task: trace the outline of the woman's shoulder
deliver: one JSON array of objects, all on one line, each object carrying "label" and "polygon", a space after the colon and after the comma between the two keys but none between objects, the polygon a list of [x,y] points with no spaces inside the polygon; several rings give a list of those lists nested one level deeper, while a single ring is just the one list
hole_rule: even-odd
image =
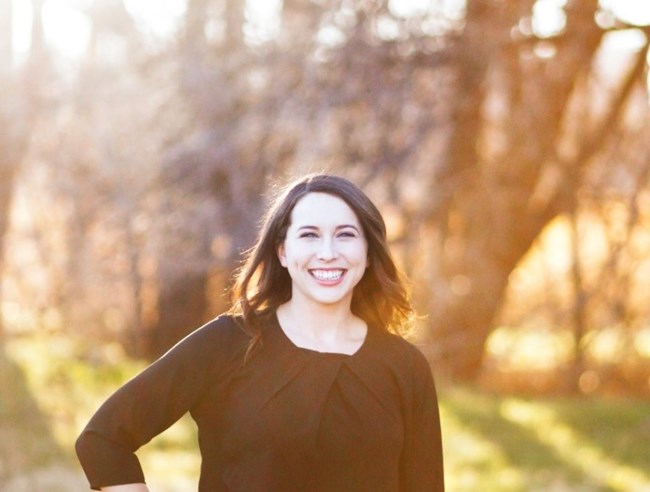
[{"label": "woman's shoulder", "polygon": [[429,363],[415,340],[393,333],[387,331],[383,331],[376,334],[375,350],[390,364],[396,368],[401,367],[407,370],[420,369],[423,367],[428,367]]},{"label": "woman's shoulder", "polygon": [[390,351],[403,356],[412,354],[420,351],[413,337],[399,334],[386,330],[375,330],[374,334],[374,338],[378,341],[377,345],[382,349]]},{"label": "woman's shoulder", "polygon": [[195,331],[204,331],[213,335],[232,336],[246,336],[246,333],[244,329],[243,318],[239,315],[233,315],[228,313],[224,313],[217,316],[200,327]]},{"label": "woman's shoulder", "polygon": [[230,341],[234,342],[249,341],[249,336],[244,327],[242,316],[225,313],[217,316],[200,327],[194,332],[203,338],[210,339],[214,339],[223,342]]},{"label": "woman's shoulder", "polygon": [[351,359],[349,366],[366,385],[375,389],[376,394],[397,395],[401,398],[411,399],[416,388],[421,387],[420,381],[426,381],[431,379],[431,370],[430,365],[420,348],[413,341],[396,334],[385,331],[375,331],[367,340],[367,345],[358,353],[358,357]]},{"label": "woman's shoulder", "polygon": [[240,317],[227,314],[221,314],[190,333],[176,344],[169,352],[174,353],[184,352],[189,353],[193,353],[200,358],[200,354],[206,354],[212,359],[217,358],[221,355],[228,357],[232,353],[238,351],[248,343],[249,337],[246,333],[243,327],[243,323]]}]

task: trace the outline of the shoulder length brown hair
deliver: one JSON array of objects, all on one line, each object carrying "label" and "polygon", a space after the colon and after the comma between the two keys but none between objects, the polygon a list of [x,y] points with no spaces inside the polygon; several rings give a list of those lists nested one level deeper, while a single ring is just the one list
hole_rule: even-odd
[{"label": "shoulder length brown hair", "polygon": [[232,307],[229,314],[242,315],[245,329],[252,337],[250,349],[258,342],[261,336],[260,319],[275,312],[277,308],[291,298],[292,284],[290,274],[279,262],[278,249],[285,239],[290,224],[292,211],[299,200],[309,193],[317,192],[330,194],[344,200],[356,215],[362,227],[368,246],[369,265],[360,281],[354,288],[351,306],[352,312],[366,322],[370,329],[381,329],[402,335],[410,328],[414,313],[410,297],[401,273],[394,262],[388,247],[385,222],[378,209],[360,188],[346,178],[324,174],[312,174],[299,179],[289,184],[275,197],[264,219],[256,244],[246,253],[242,267],[236,272],[232,295]]}]

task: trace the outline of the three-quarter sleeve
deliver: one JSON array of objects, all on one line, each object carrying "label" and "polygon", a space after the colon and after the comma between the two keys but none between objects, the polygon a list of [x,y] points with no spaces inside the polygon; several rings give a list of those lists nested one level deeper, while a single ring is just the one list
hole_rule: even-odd
[{"label": "three-quarter sleeve", "polygon": [[116,391],[97,411],[76,441],[77,455],[93,490],[105,486],[144,482],[144,476],[135,452],[138,448],[169,427],[197,403],[208,386],[218,380],[226,364],[230,363],[245,344],[245,337],[230,317],[223,316],[203,326],[186,337],[159,359]]},{"label": "three-quarter sleeve", "polygon": [[405,419],[405,440],[403,453],[401,461],[402,490],[410,492],[444,492],[444,481],[443,458],[440,418],[436,391],[430,366],[420,351],[414,348],[411,368],[412,372],[412,381]]}]

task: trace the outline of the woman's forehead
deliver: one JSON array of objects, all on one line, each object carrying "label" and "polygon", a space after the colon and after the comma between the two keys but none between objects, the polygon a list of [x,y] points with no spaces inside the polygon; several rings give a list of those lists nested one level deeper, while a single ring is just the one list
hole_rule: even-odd
[{"label": "woman's forehead", "polygon": [[357,216],[350,206],[341,198],[337,196],[320,192],[312,192],[307,194],[298,201],[294,207],[291,214],[291,225],[310,223],[314,225],[323,224],[339,224],[350,223],[348,224],[359,226],[360,222]]}]

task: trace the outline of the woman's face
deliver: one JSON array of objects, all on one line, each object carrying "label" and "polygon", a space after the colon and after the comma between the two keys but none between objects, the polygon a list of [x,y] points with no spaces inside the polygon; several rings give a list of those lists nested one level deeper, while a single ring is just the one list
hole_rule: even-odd
[{"label": "woman's face", "polygon": [[297,202],[291,214],[291,222],[286,234],[286,238],[277,251],[281,264],[287,269],[292,280],[292,300],[297,300],[324,305],[350,304],[354,288],[361,279],[368,264],[368,248],[366,239],[358,219],[353,211],[341,198],[325,193],[313,192],[306,195]]}]

